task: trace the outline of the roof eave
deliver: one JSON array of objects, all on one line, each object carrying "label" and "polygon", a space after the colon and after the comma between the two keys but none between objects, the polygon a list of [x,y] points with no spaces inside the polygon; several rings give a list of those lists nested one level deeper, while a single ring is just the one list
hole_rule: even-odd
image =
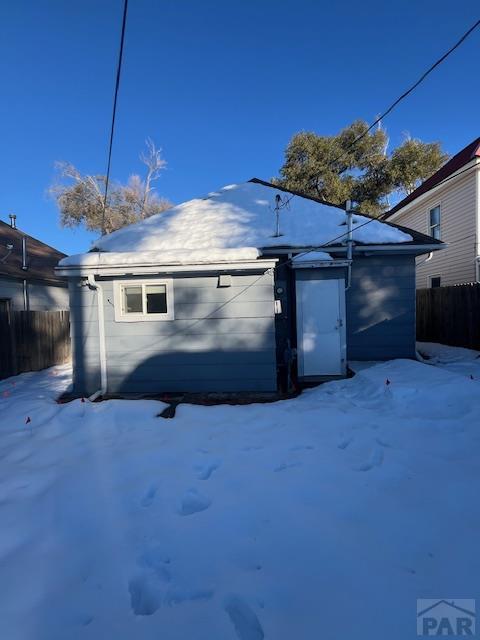
[{"label": "roof eave", "polygon": [[184,273],[218,271],[259,271],[274,267],[278,260],[274,258],[261,259],[257,260],[240,261],[219,261],[212,263],[170,264],[155,264],[99,265],[71,265],[59,266],[55,268],[55,272],[58,276],[67,277],[81,277],[90,274],[105,276],[134,275],[139,275],[177,273]]},{"label": "roof eave", "polygon": [[[355,243],[354,248],[355,253],[361,253],[385,251],[395,253],[401,253],[405,254],[410,253],[427,253],[444,249],[447,245],[442,242],[435,243],[385,244],[372,245]],[[330,253],[335,252],[346,252],[347,247],[343,245],[325,245],[321,246],[273,247],[261,249],[262,255],[286,255],[310,251],[326,251]]]},{"label": "roof eave", "polygon": [[[407,212],[412,208],[423,202],[428,198],[439,191],[447,185],[447,181],[442,181],[425,192],[419,195],[409,202],[399,208],[394,207],[395,211],[390,215],[388,211],[381,219],[385,222],[391,222]],[[480,168],[480,157],[476,156],[448,177],[448,182],[457,183],[457,179],[471,173],[466,170],[470,168],[473,171]]]}]

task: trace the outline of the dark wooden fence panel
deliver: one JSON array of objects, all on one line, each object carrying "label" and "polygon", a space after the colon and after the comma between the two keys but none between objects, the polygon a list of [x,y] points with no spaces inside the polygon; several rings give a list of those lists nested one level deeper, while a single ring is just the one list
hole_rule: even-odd
[{"label": "dark wooden fence panel", "polygon": [[461,285],[417,290],[417,339],[421,341],[437,342],[449,345],[465,347],[480,350],[480,283],[473,283]]},{"label": "dark wooden fence panel", "polygon": [[15,343],[13,330],[12,315],[9,306],[5,304],[1,310],[0,308],[0,380],[15,373]]},{"label": "dark wooden fence panel", "polygon": [[56,364],[60,364],[69,361],[71,352],[69,322],[69,311],[11,311],[0,313],[0,379],[23,372],[40,370]]}]

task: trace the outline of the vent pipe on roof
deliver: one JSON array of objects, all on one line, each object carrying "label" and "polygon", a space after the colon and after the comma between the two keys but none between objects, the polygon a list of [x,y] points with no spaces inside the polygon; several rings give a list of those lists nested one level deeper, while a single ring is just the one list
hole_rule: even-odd
[{"label": "vent pipe on roof", "polygon": [[17,228],[16,224],[16,220],[17,216],[14,214],[9,214],[10,224],[11,228],[15,229]]}]

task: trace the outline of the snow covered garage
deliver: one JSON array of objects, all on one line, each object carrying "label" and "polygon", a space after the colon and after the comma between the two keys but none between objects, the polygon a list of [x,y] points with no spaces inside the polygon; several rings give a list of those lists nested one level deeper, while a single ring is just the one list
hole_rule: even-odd
[{"label": "snow covered garage", "polygon": [[62,259],[56,271],[69,281],[75,395],[185,392],[272,392],[291,384],[291,380],[312,381],[344,376],[349,360],[380,360],[415,356],[415,257],[443,248],[442,242],[417,232],[343,210],[255,179],[246,183],[229,186],[200,199],[192,200],[99,239],[91,252]]}]

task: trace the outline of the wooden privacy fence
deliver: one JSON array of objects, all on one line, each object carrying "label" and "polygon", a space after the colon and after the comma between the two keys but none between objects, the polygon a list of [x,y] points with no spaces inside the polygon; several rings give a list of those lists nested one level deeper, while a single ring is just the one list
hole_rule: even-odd
[{"label": "wooden privacy fence", "polygon": [[0,312],[0,379],[24,372],[41,370],[50,366],[67,362],[70,358],[71,350],[68,311],[15,311],[9,310]]},{"label": "wooden privacy fence", "polygon": [[417,290],[417,340],[435,342],[480,350],[480,283]]}]

